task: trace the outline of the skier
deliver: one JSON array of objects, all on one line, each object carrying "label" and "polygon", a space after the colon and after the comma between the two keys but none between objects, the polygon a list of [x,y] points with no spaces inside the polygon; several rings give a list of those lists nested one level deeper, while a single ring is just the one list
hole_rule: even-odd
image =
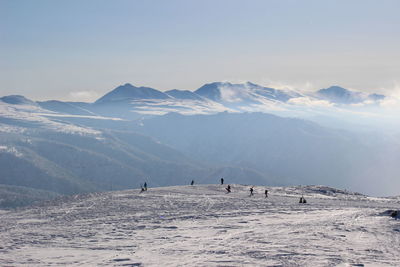
[{"label": "skier", "polygon": [[254,190],[252,186],[250,189],[250,197],[254,195],[253,192]]},{"label": "skier", "polygon": [[227,193],[231,193],[231,188],[229,184],[226,189],[225,187],[226,191],[227,189]]},{"label": "skier", "polygon": [[194,180],[192,180],[191,183],[192,187],[194,184]]},{"label": "skier", "polygon": [[140,193],[144,192],[145,190],[143,186],[141,185],[140,184],[141,189]]},{"label": "skier", "polygon": [[224,179],[222,178],[221,178],[221,185],[225,184],[224,183]]},{"label": "skier", "polygon": [[144,191],[147,191],[147,182],[145,182],[144,185]]},{"label": "skier", "polygon": [[265,198],[269,197],[268,196],[268,190],[265,190]]}]

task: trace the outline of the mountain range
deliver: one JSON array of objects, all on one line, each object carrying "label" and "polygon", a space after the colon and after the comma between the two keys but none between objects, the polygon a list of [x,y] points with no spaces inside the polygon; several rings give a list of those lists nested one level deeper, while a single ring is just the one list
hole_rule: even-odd
[{"label": "mountain range", "polygon": [[235,84],[224,82],[215,82],[203,86],[193,92],[185,90],[172,90],[164,92],[148,87],[136,87],[130,84],[120,85],[94,102],[33,101],[18,95],[0,97],[0,206],[11,206],[29,203],[29,199],[34,200],[53,197],[57,195],[130,188],[136,188],[146,181],[151,186],[187,184],[193,179],[200,183],[212,183],[224,176],[228,182],[251,184],[285,185],[298,184],[323,184],[376,194],[394,194],[393,186],[399,174],[396,163],[400,158],[400,139],[397,135],[383,138],[377,135],[330,128],[309,120],[310,114],[324,110],[319,106],[313,110],[300,104],[304,100],[321,103],[327,108],[350,109],[359,104],[378,105],[386,96],[356,92],[335,86],[309,94],[263,87],[252,83]]},{"label": "mountain range", "polygon": [[[320,108],[323,104],[327,107],[334,105],[342,107],[353,104],[375,105],[386,98],[382,94],[368,94],[349,90],[338,86],[334,86],[311,93],[306,94],[291,90],[282,90],[265,87],[249,82],[237,84],[226,82],[215,82],[204,85],[193,92],[188,90],[171,90],[163,92],[149,87],[137,87],[128,83],[120,86],[102,96],[93,103],[73,102],[63,102],[54,100],[36,102],[41,107],[51,111],[74,115],[89,115],[116,116],[131,119],[134,114],[151,115],[162,115],[171,112],[175,112],[187,115],[200,114],[213,114],[224,111],[231,112],[274,112],[290,110],[295,114],[294,109],[305,102],[310,103],[317,103]],[[3,102],[11,104],[36,103],[21,96],[7,96],[0,98]]]}]

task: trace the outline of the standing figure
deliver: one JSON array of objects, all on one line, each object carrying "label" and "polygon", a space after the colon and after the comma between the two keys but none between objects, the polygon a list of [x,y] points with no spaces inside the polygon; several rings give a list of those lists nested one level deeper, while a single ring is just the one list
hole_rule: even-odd
[{"label": "standing figure", "polygon": [[227,193],[231,193],[231,188],[229,184],[226,189],[225,187],[226,191],[227,189]]},{"label": "standing figure", "polygon": [[254,190],[252,186],[250,189],[250,197],[254,195],[253,192]]},{"label": "standing figure", "polygon": [[268,196],[268,190],[265,190],[265,198],[269,197]]},{"label": "standing figure", "polygon": [[145,182],[144,185],[144,191],[147,191],[147,182]]},{"label": "standing figure", "polygon": [[221,179],[220,182],[221,180],[221,185],[225,184],[224,183],[224,179],[222,177]]},{"label": "standing figure", "polygon": [[192,187],[194,184],[194,180],[192,180],[191,183]]}]

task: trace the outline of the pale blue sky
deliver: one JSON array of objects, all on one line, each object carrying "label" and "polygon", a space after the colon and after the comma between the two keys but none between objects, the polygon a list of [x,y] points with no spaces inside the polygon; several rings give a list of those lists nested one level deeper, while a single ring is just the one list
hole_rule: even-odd
[{"label": "pale blue sky", "polygon": [[241,1],[205,0],[193,1],[185,0],[177,1],[125,0],[107,1],[94,0],[42,1],[0,0],[0,95],[21,94],[34,99],[92,100],[120,84],[128,82],[140,86],[150,86],[161,90],[178,89],[196,89],[206,82],[219,81],[248,81],[273,86],[292,86],[298,89],[311,90],[336,84],[359,90],[387,93],[400,83],[400,1],[379,0],[373,1],[360,0],[330,1],[266,1],[246,0]]}]

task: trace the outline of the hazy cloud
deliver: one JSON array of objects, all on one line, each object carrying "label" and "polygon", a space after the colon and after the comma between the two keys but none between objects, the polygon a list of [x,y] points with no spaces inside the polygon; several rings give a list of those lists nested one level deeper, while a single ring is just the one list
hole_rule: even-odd
[{"label": "hazy cloud", "polygon": [[380,106],[386,108],[400,108],[400,98],[392,97],[388,97],[380,101]]},{"label": "hazy cloud", "polygon": [[314,107],[332,107],[334,104],[328,101],[324,100],[315,99],[310,97],[304,96],[306,97],[300,97],[289,99],[288,102],[290,104],[303,106]]},{"label": "hazy cloud", "polygon": [[386,96],[384,100],[379,101],[380,106],[384,108],[400,108],[400,83],[396,81],[395,80],[392,87],[382,88],[381,89],[385,94]]},{"label": "hazy cloud", "polygon": [[322,88],[319,88],[312,83],[308,81],[299,83],[291,83],[284,81],[273,80],[271,79],[265,78],[260,81],[260,84],[264,85],[271,88],[283,90],[288,90],[297,92],[302,94],[307,93],[313,92]]},{"label": "hazy cloud", "polygon": [[93,102],[100,97],[100,94],[98,92],[92,91],[74,91],[76,92],[71,92],[69,93],[69,97],[72,101],[89,102]]}]

